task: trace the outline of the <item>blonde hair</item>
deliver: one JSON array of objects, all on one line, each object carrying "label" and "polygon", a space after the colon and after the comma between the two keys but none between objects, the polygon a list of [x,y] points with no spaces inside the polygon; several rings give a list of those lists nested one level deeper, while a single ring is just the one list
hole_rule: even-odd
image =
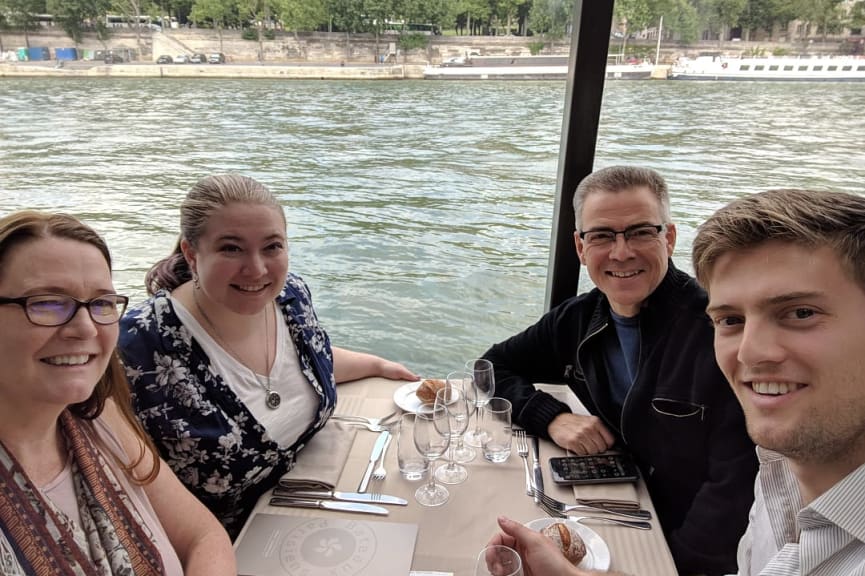
[{"label": "blonde hair", "polygon": [[812,248],[828,246],[836,253],[844,269],[861,288],[865,291],[865,198],[847,193],[796,189],[777,189],[751,195],[734,201],[717,211],[699,228],[692,247],[693,266],[699,283],[708,290],[714,265],[721,256],[729,252],[753,248],[769,241],[777,240]]},{"label": "blonde hair", "polygon": [[210,218],[217,210],[232,203],[257,204],[274,207],[283,215],[279,203],[267,187],[250,177],[234,174],[208,176],[198,181],[191,189],[181,204],[180,236],[171,255],[157,262],[148,272],[145,278],[145,285],[150,296],[160,289],[171,291],[178,286],[192,279],[192,272],[181,251],[181,241],[185,239],[194,248],[203,234]]}]

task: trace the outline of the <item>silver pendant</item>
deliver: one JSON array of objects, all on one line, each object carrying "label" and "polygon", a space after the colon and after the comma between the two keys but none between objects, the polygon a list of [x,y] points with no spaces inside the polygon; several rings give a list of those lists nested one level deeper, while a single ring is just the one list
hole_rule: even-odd
[{"label": "silver pendant", "polygon": [[279,407],[281,403],[281,396],[277,392],[270,390],[266,391],[266,403],[267,407],[271,409],[275,409]]}]

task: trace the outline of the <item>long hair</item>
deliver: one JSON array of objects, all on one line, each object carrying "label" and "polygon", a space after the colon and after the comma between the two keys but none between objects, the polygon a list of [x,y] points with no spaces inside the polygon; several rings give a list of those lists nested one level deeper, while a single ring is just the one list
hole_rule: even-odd
[{"label": "long hair", "polygon": [[[118,461],[132,480],[145,485],[151,482],[158,476],[160,462],[155,447],[136,417],[132,408],[130,388],[116,350],[112,353],[105,371],[98,381],[91,396],[85,401],[68,406],[68,410],[76,417],[86,420],[93,420],[102,414],[107,399],[112,398],[124,419],[134,431],[139,441],[139,453],[128,465]],[[41,213],[36,211],[20,211],[0,219],[0,277],[3,273],[5,260],[13,248],[42,239],[55,238],[71,240],[97,247],[111,270],[112,265],[110,253],[104,240],[91,228],[70,215]],[[149,451],[153,456],[153,466],[143,478],[136,478],[131,472],[146,456]]]},{"label": "long hair", "polygon": [[191,189],[181,205],[181,226],[180,236],[171,254],[158,262],[149,270],[145,278],[145,285],[149,294],[153,296],[160,288],[170,291],[193,278],[189,265],[181,252],[181,241],[185,240],[195,248],[206,228],[209,219],[217,210],[232,203],[259,204],[276,208],[282,216],[282,211],[275,197],[264,185],[250,177],[234,174],[224,174],[205,177],[197,182]]}]

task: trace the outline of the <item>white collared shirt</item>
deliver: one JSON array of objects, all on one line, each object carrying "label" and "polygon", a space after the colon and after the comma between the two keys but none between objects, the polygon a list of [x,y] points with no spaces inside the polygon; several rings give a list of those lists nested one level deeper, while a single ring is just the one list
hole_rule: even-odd
[{"label": "white collared shirt", "polygon": [[751,509],[749,526],[739,545],[738,562],[740,576],[820,576],[865,575],[865,463],[803,509],[797,480],[789,467],[787,459],[775,452],[757,447],[757,453],[760,463],[760,470],[756,482],[754,504]]}]

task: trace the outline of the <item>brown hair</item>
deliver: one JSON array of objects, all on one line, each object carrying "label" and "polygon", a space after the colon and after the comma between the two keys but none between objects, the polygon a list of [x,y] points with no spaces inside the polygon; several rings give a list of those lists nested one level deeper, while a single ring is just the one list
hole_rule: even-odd
[{"label": "brown hair", "polygon": [[[132,480],[144,484],[152,482],[158,475],[160,463],[155,447],[134,414],[132,407],[130,389],[124,370],[116,351],[113,351],[106,370],[97,383],[91,396],[85,401],[67,406],[70,413],[83,420],[92,420],[100,416],[108,398],[112,398],[125,421],[130,425],[139,441],[140,450],[138,456],[129,464],[118,461]],[[72,216],[64,214],[50,214],[33,211],[20,211],[0,219],[0,275],[2,275],[4,262],[11,250],[18,246],[41,239],[54,238],[66,239],[87,244],[96,247],[103,256],[110,270],[112,265],[109,251],[105,242],[95,231]],[[153,466],[143,478],[136,478],[131,471],[146,457],[148,450],[153,456]]]},{"label": "brown hair", "polygon": [[171,291],[192,278],[191,270],[181,251],[181,240],[185,240],[194,247],[204,232],[209,219],[215,211],[231,203],[259,204],[276,208],[283,214],[280,206],[273,194],[262,184],[250,177],[234,174],[224,174],[205,177],[194,184],[181,205],[181,229],[180,236],[171,255],[159,261],[150,269],[145,278],[145,285],[150,296],[160,289]]},{"label": "brown hair", "polygon": [[573,200],[576,228],[581,230],[583,205],[587,196],[596,192],[610,192],[614,193],[645,186],[649,188],[657,198],[660,206],[662,223],[667,224],[672,222],[668,189],[664,178],[656,171],[648,168],[629,166],[611,166],[594,172],[585,177],[577,187]]},{"label": "brown hair", "polygon": [[729,252],[750,249],[766,242],[776,240],[813,248],[828,246],[837,254],[844,269],[861,288],[865,289],[865,198],[847,193],[793,189],[778,189],[750,195],[734,201],[719,210],[700,226],[692,247],[692,259],[696,276],[701,285],[708,290],[714,265],[721,256]]}]

